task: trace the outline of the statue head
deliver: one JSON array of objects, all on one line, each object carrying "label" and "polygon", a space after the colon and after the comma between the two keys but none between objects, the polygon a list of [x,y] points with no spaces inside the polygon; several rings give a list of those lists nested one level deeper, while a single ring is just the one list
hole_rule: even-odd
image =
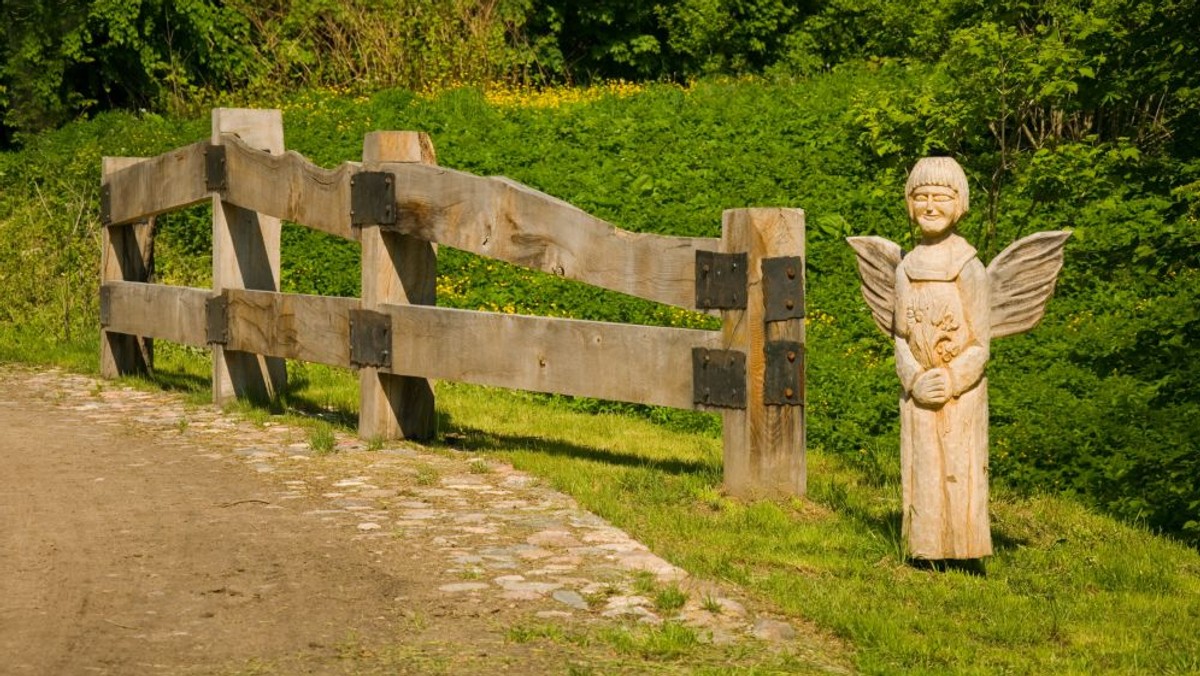
[{"label": "statue head", "polygon": [[927,157],[919,160],[910,172],[906,185],[906,196],[910,219],[920,227],[925,239],[936,239],[949,232],[969,209],[969,191],[965,174],[960,165],[951,157]]}]

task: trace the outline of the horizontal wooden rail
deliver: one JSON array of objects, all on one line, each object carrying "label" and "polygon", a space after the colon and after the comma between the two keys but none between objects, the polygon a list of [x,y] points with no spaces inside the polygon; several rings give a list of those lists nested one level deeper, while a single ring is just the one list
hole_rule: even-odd
[{"label": "horizontal wooden rail", "polygon": [[202,348],[207,345],[206,317],[206,301],[212,294],[211,290],[123,281],[108,281],[101,288],[101,318],[104,329],[111,332],[161,339]]},{"label": "horizontal wooden rail", "polygon": [[[624,231],[564,201],[502,177],[484,177],[419,163],[383,163],[380,168],[396,177],[396,223],[384,228],[562,277],[670,305],[695,309],[695,252],[719,250],[719,239],[664,236]],[[290,221],[346,239],[358,239],[351,222],[351,181],[362,165],[347,162],[332,170],[321,169],[294,151],[279,155],[255,149],[236,136],[227,134],[220,136],[224,150],[222,201],[252,211]],[[208,193],[204,142],[140,162],[111,176],[105,186],[109,193],[109,224],[131,222],[203,201]]]},{"label": "horizontal wooden rail", "polygon": [[357,298],[331,297],[231,289],[225,291],[228,334],[226,349],[350,368],[350,312],[361,305]]},{"label": "horizontal wooden rail", "polygon": [[[721,410],[724,430],[725,489],[734,496],[803,495],[805,489],[804,430],[804,214],[795,209],[742,209],[725,211],[721,238],[672,237],[626,231],[561,200],[503,177],[483,177],[435,166],[431,139],[417,132],[373,132],[364,139],[362,160],[325,170],[295,152],[284,152],[282,116],[279,110],[214,109],[210,139],[151,158],[105,158],[102,180],[103,263],[101,272],[102,374],[112,377],[153,366],[153,338],[212,348],[214,401],[279,394],[286,386],[284,358],[360,369],[360,435],[366,438],[426,438],[436,432],[432,379],[689,409]],[[664,304],[722,314],[722,331],[652,327],[436,308],[436,248],[434,243]],[[362,244],[362,299],[279,293],[280,223],[282,219]],[[208,200],[213,204],[213,290],[152,285],[154,216]]]},{"label": "horizontal wooden rail", "polygon": [[228,184],[222,196],[225,201],[243,208],[296,223],[347,239],[357,238],[351,227],[350,179],[361,167],[352,163],[345,163],[330,171],[317,166],[296,152],[289,151],[282,155],[272,154],[255,149],[236,136],[226,134],[221,137],[225,148]]},{"label": "horizontal wooden rail", "polygon": [[[692,348],[719,349],[722,341],[721,332],[514,315],[411,305],[383,305],[379,309],[391,318],[392,362],[386,373],[689,409],[693,409]],[[350,314],[360,306],[359,299],[231,289],[225,291],[226,349],[351,368]],[[207,344],[206,302],[213,296],[211,290],[119,281],[104,284],[105,327],[108,331],[156,338],[201,347]]]},{"label": "horizontal wooden rail", "polygon": [[501,177],[487,178],[434,166],[402,163],[384,163],[382,169],[396,176],[397,224],[387,228],[485,256],[673,306],[695,309],[695,255],[697,250],[716,251],[721,247],[718,239],[661,236],[624,231],[564,201]]},{"label": "horizontal wooden rail", "polygon": [[206,185],[205,158],[207,142],[198,142],[133,164],[107,176],[102,186],[102,219],[106,225],[116,225],[138,221],[166,212],[182,208],[205,200],[209,194]]},{"label": "horizontal wooden rail", "polygon": [[718,348],[722,339],[721,332],[631,325],[457,310],[424,306],[384,305],[379,309],[392,319],[392,373],[519,389],[691,409],[693,405],[692,347]]}]

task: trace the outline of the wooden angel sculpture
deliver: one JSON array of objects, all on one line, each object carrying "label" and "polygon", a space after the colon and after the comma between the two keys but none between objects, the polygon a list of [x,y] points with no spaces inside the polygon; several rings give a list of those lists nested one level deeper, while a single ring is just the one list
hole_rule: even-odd
[{"label": "wooden angel sculpture", "polygon": [[1062,231],[1036,233],[1011,244],[985,268],[971,245],[956,232],[955,226],[969,208],[967,178],[954,158],[932,157],[919,160],[908,177],[906,192],[909,216],[920,228],[921,242],[907,255],[897,244],[879,237],[853,237],[848,240],[856,252],[863,293],[878,327],[894,339],[897,370],[902,389],[900,401],[903,532],[909,557],[926,560],[975,559],[992,554],[988,509],[988,409],[986,368],[991,340],[1029,330],[1040,321],[1062,265],[1064,243],[1071,233]]}]

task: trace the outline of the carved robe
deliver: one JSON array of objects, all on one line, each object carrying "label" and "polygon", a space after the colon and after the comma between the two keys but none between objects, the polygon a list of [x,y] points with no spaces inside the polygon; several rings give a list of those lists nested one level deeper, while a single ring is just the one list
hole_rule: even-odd
[{"label": "carved robe", "polygon": [[[1027,331],[1037,324],[1054,289],[1068,231],[1039,232],[1012,243],[984,269],[973,248],[954,232],[936,243],[919,245],[906,257],[898,245],[880,237],[854,237],[847,239],[856,252],[863,293],[877,327],[895,341],[897,370],[901,386],[901,453],[903,528],[909,557],[920,559],[974,559],[992,554],[988,509],[988,404],[985,371],[991,340]],[[933,368],[947,369],[951,397],[941,405],[920,405],[911,395],[919,376]]]},{"label": "carved robe", "polygon": [[[991,555],[992,551],[988,513],[988,409],[985,367],[989,357],[990,329],[989,278],[974,249],[961,237],[954,233],[937,244],[919,246],[896,266],[895,325],[897,370],[902,387],[900,404],[903,526],[910,557],[921,559],[967,559]],[[910,394],[918,376],[935,367],[949,370],[951,398],[940,406],[919,404]]]}]

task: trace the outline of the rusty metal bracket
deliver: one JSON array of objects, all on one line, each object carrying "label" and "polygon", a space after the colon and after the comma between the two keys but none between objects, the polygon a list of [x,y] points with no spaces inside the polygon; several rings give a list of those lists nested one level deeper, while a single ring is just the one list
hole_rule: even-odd
[{"label": "rusty metal bracket", "polygon": [[764,320],[770,322],[801,318],[805,316],[804,261],[802,257],[774,257],[762,259],[762,271],[764,290],[764,301],[765,307]]},{"label": "rusty metal bracket", "polygon": [[745,309],[747,305],[747,281],[748,255],[744,253],[721,253],[709,251],[697,251],[695,273],[696,305],[697,309]]},{"label": "rusty metal bracket", "polygon": [[228,296],[224,294],[209,297],[206,301],[206,343],[226,345],[229,339],[228,322]]},{"label": "rusty metal bracket", "polygon": [[111,323],[112,287],[107,285],[101,284],[99,291],[99,319],[101,327],[108,327]]},{"label": "rusty metal bracket", "polygon": [[787,406],[803,405],[805,398],[804,371],[805,357],[804,344],[793,341],[767,341],[765,348],[766,364],[764,382],[764,403],[768,405]]},{"label": "rusty metal bracket", "polygon": [[746,405],[746,356],[743,352],[732,350],[712,350],[704,348],[693,348],[693,399],[695,404],[709,406],[744,409]]},{"label": "rusty metal bracket", "polygon": [[112,208],[111,199],[112,191],[110,185],[106,184],[101,186],[100,199],[100,219],[103,226],[108,226],[112,224]]},{"label": "rusty metal bracket", "polygon": [[222,145],[209,145],[204,149],[206,190],[213,192],[222,192],[228,189],[228,178],[226,154],[226,148]]},{"label": "rusty metal bracket", "polygon": [[352,365],[356,367],[368,366],[390,368],[392,361],[391,355],[392,337],[391,315],[362,309],[350,311],[350,360]]},{"label": "rusty metal bracket", "polygon": [[387,172],[360,172],[351,176],[351,222],[353,226],[376,225],[393,225],[396,221],[396,203],[394,179],[393,175]]}]

